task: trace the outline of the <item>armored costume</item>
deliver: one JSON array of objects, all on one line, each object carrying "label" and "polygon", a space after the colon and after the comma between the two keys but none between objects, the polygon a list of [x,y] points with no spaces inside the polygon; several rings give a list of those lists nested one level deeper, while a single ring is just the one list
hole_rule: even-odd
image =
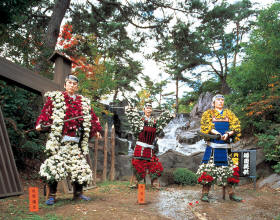
[{"label": "armored costume", "polygon": [[[48,183],[50,191],[49,200],[45,203],[53,205],[56,192],[57,182],[67,178],[68,176],[73,184],[74,194],[74,199],[82,196],[82,190],[83,186],[88,184],[92,179],[92,172],[85,158],[85,156],[89,153],[88,144],[88,140],[102,129],[98,119],[90,106],[90,100],[80,95],[73,95],[72,97],[66,92],[55,91],[45,93],[46,98],[46,102],[36,122],[36,127],[44,125],[51,125],[45,151],[48,157],[40,167],[40,176]],[[76,119],[65,122],[64,121],[75,117]],[[86,198],[85,196],[81,198]]]},{"label": "armored costume", "polygon": [[164,112],[160,114],[159,118],[155,119],[153,116],[148,117],[144,116],[141,116],[137,110],[129,107],[126,111],[127,117],[130,124],[136,140],[137,140],[134,150],[132,161],[132,164],[138,181],[145,178],[146,174],[150,174],[152,181],[162,175],[161,174],[163,170],[162,164],[160,163],[156,154],[158,150],[157,141],[157,135],[161,133],[163,129],[168,123],[172,119],[172,115],[168,112]]},{"label": "armored costume", "polygon": [[[207,144],[202,161],[197,173],[199,175],[198,182],[203,185],[202,196],[202,201],[208,201],[208,195],[211,185],[216,184],[227,188],[229,192],[230,199],[237,201],[242,201],[239,197],[235,196],[233,192],[232,185],[237,184],[239,181],[238,166],[234,165],[229,155],[230,142],[235,142],[240,140],[241,132],[240,122],[233,112],[228,109],[222,109],[219,111],[216,109],[209,109],[203,113],[201,120],[201,132],[206,134],[210,134],[214,132],[219,135],[220,138],[207,140]],[[220,98],[224,99],[222,95],[218,95],[212,99],[215,101],[216,98]]]},{"label": "armored costume", "polygon": [[[214,109],[210,109],[203,113],[201,121],[201,132],[208,134],[213,128],[217,131],[222,135],[229,131],[234,131],[234,137],[232,137],[233,141],[238,141],[240,136],[241,136],[241,132],[240,123],[237,117],[229,109],[225,109],[220,112]],[[217,166],[229,166],[228,159],[229,159],[228,154],[228,148],[227,150],[228,141],[214,139],[210,139],[207,143],[207,146],[201,163],[208,163],[211,156],[213,156],[214,164]]]}]

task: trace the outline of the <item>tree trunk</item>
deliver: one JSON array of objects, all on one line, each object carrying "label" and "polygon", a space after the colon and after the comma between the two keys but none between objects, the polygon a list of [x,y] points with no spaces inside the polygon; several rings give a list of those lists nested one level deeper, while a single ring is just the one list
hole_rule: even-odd
[{"label": "tree trunk", "polygon": [[237,58],[239,43],[239,33],[240,25],[238,21],[236,24],[236,48],[234,54],[233,67],[236,67]]},{"label": "tree trunk", "polygon": [[179,110],[178,101],[179,103],[178,97],[179,83],[179,78],[177,75],[176,80],[176,114],[178,114],[178,108]]},{"label": "tree trunk", "polygon": [[117,98],[119,90],[117,89],[119,88],[117,88],[114,93],[113,100],[113,102],[115,102]]},{"label": "tree trunk", "polygon": [[226,77],[222,77],[221,79],[220,77],[221,83],[221,93],[224,94],[229,94],[230,92],[230,88],[227,83],[226,81]]},{"label": "tree trunk", "polygon": [[97,166],[98,162],[97,164],[98,160],[97,162],[98,158],[98,150],[99,146],[98,144],[98,140],[96,137],[94,145],[94,161],[93,176],[93,182],[94,186],[96,185],[97,173]]},{"label": "tree trunk", "polygon": [[111,162],[110,177],[110,181],[114,181],[115,179],[115,128],[113,124],[111,132]]},{"label": "tree trunk", "polygon": [[107,153],[108,137],[108,124],[107,121],[105,125],[104,138],[104,144],[103,153],[104,153],[103,174],[102,180],[105,181],[107,180]]},{"label": "tree trunk", "polygon": [[47,69],[47,61],[48,59],[55,49],[60,30],[61,23],[65,15],[67,9],[69,8],[71,0],[57,0],[55,5],[53,9],[53,14],[52,12],[51,18],[48,24],[47,30],[45,36],[42,40],[44,43],[39,59],[37,63],[34,68],[35,72],[39,73],[42,72]]},{"label": "tree trunk", "polygon": [[160,91],[160,92],[159,96],[160,94],[159,102],[159,107],[161,110],[161,106],[162,96],[162,91]]}]

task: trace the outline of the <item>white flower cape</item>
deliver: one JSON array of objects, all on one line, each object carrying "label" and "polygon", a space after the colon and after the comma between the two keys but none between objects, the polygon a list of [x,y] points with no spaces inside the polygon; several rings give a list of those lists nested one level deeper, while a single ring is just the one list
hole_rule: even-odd
[{"label": "white flower cape", "polygon": [[63,92],[58,91],[54,91],[52,92],[48,92],[44,95],[51,98],[53,106],[53,113],[51,117],[54,123],[51,126],[51,131],[48,138],[45,151],[50,157],[44,161],[40,168],[40,175],[46,178],[47,181],[59,181],[66,178],[70,174],[71,181],[73,182],[77,181],[81,184],[89,183],[92,179],[92,172],[84,157],[80,154],[86,155],[89,153],[88,144],[91,123],[90,122],[91,118],[90,111],[90,100],[82,96],[81,100],[82,104],[83,120],[84,118],[83,125],[84,131],[81,144],[81,149],[79,149],[78,143],[72,143],[68,142],[61,144],[63,125],[64,125],[63,121],[65,116],[66,106]]}]

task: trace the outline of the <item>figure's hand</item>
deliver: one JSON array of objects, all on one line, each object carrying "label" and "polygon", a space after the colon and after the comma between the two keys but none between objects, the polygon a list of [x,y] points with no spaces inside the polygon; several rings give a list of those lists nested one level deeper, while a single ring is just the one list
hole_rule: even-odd
[{"label": "figure's hand", "polygon": [[230,139],[228,138],[234,134],[234,131],[230,131],[226,132],[222,137],[222,140],[225,140]]},{"label": "figure's hand", "polygon": [[95,137],[99,140],[102,139],[102,134],[101,136],[100,132],[96,132],[96,133]]},{"label": "figure's hand", "polygon": [[214,129],[212,129],[211,132],[211,134],[217,135],[221,135],[222,136],[220,132],[219,132]]},{"label": "figure's hand", "polygon": [[40,124],[38,125],[37,125],[35,129],[38,131],[41,131],[42,129],[41,124]]},{"label": "figure's hand", "polygon": [[230,134],[226,133],[221,137],[221,141],[222,140],[226,141],[229,137],[229,135]]}]

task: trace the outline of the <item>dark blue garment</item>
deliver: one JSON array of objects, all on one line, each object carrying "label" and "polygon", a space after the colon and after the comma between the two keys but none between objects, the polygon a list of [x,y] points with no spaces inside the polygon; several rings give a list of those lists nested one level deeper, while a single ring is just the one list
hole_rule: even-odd
[{"label": "dark blue garment", "polygon": [[[209,146],[207,146],[203,156],[202,163],[208,163],[210,159],[210,158],[213,154],[214,161],[214,164],[217,166],[228,166],[228,150],[226,149],[213,148]],[[222,134],[223,136],[228,130],[229,132],[229,122],[227,121],[213,121],[215,128],[215,130]],[[222,144],[226,143],[222,140],[218,140],[212,139],[211,138],[210,142]],[[221,115],[223,113],[222,111]]]}]

